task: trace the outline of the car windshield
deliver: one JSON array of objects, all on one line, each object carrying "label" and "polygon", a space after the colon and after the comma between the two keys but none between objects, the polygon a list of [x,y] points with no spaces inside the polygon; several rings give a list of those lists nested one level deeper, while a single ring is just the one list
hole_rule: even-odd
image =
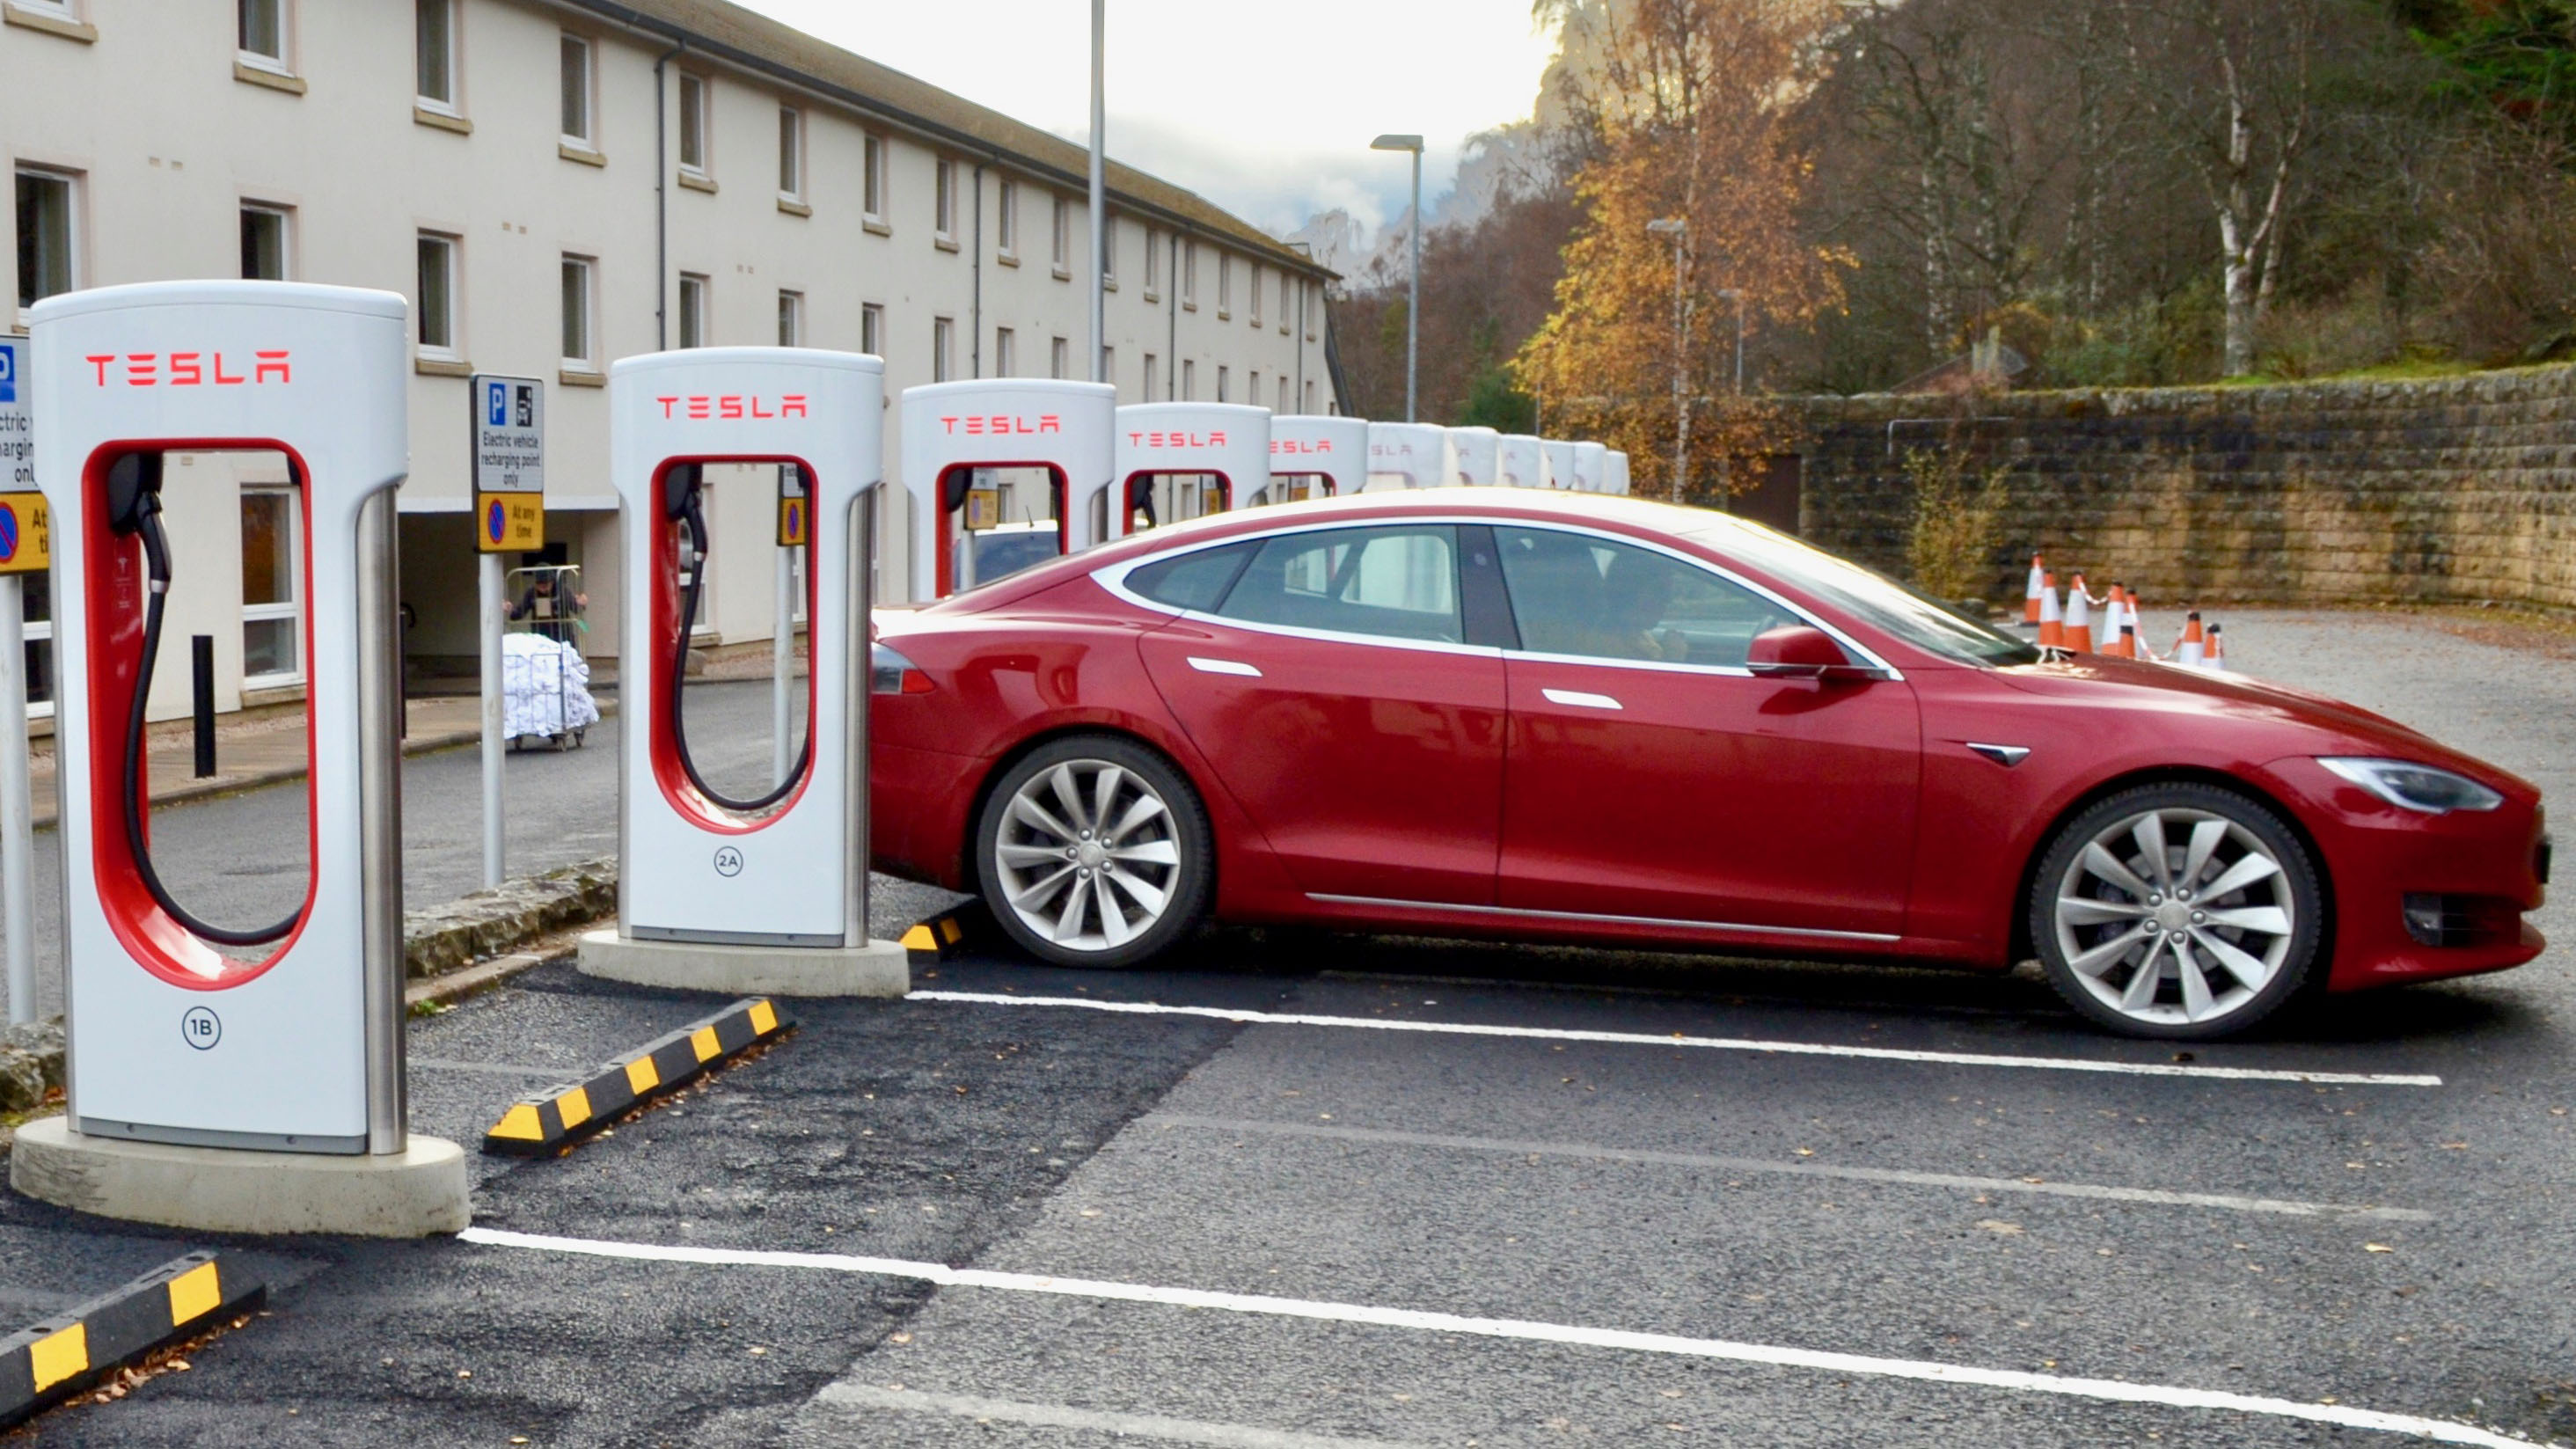
[{"label": "car windshield", "polygon": [[1041,528],[985,530],[974,535],[976,586],[981,587],[1060,556],[1061,549],[1058,531],[1051,524]]},{"label": "car windshield", "polygon": [[1954,607],[1864,567],[1826,553],[1761,525],[1728,517],[1689,531],[1689,536],[1724,551],[1872,627],[1940,657],[1970,664],[1993,666],[2035,663],[2042,657],[2035,646],[1973,618]]}]

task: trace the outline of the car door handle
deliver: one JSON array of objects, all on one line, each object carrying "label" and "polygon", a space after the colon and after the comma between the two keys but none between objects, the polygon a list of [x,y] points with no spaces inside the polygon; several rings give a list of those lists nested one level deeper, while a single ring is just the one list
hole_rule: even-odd
[{"label": "car door handle", "polygon": [[1187,662],[1194,670],[1205,673],[1252,678],[1263,678],[1261,670],[1251,664],[1233,660],[1188,655]]},{"label": "car door handle", "polygon": [[1549,688],[1543,688],[1541,692],[1544,698],[1551,702],[1567,706],[1618,711],[1623,709],[1621,703],[1611,696],[1597,693]]}]

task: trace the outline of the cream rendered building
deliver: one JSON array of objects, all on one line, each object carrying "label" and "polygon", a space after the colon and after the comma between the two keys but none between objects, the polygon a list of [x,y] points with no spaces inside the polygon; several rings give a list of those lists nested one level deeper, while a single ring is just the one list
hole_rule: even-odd
[{"label": "cream rendered building", "polygon": [[[14,174],[15,331],[33,300],[62,290],[155,279],[269,276],[399,291],[414,307],[410,478],[401,495],[403,585],[414,669],[466,667],[474,650],[475,561],[467,475],[467,374],[539,376],[548,382],[548,541],[586,570],[592,655],[616,653],[617,533],[602,382],[610,360],[667,346],[787,342],[882,355],[889,398],[911,384],[976,376],[1085,376],[1086,157],[1078,146],[717,0],[0,0],[0,142]],[[1192,193],[1112,164],[1106,346],[1121,400],[1219,399],[1308,412],[1339,411],[1326,352],[1322,268]],[[283,472],[252,456],[180,458],[167,493],[179,550],[170,635],[212,634],[221,710],[300,695],[295,506]],[[725,644],[772,637],[770,499],[757,488],[720,489],[705,622]],[[881,597],[906,597],[906,509],[892,487],[880,563]],[[185,646],[170,646],[155,686],[156,718],[187,711]],[[884,452],[890,485],[901,447],[891,406]]]}]

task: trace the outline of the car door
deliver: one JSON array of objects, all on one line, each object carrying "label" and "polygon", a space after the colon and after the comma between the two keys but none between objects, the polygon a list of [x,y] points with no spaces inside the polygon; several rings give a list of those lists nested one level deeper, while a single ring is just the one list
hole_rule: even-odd
[{"label": "car door", "polygon": [[1129,570],[1122,586],[1144,599],[1189,612],[1139,640],[1148,671],[1172,711],[1303,891],[1316,895],[1483,905],[1493,902],[1503,765],[1504,667],[1497,648],[1466,645],[1456,528],[1428,523],[1297,530]]},{"label": "car door", "polygon": [[1920,771],[1920,726],[1915,694],[1902,680],[1827,683],[1756,678],[1743,668],[1750,638],[1771,626],[1810,622],[1784,602],[1682,555],[1585,531],[1496,525],[1495,534],[1519,644],[1505,656],[1510,717],[1497,903],[1506,908],[1739,926],[1796,933],[1901,934],[1911,872]]}]

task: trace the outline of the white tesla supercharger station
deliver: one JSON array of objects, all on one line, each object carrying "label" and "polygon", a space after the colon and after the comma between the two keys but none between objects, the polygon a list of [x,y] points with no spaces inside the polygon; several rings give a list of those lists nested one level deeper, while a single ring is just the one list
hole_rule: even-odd
[{"label": "white tesla supercharger station", "polygon": [[1604,476],[1605,482],[1604,491],[1616,496],[1628,496],[1630,492],[1629,459],[1627,454],[1620,450],[1609,450],[1605,463]]},{"label": "white tesla supercharger station", "polygon": [[[32,309],[35,465],[51,519],[68,1064],[66,1115],[19,1129],[10,1181],[26,1194],[105,1215],[218,1231],[320,1231],[399,1236],[461,1230],[469,1220],[464,1158],[456,1145],[407,1133],[405,1090],[395,495],[407,472],[408,305],[394,294],[281,283],[179,281],[72,292]],[[247,927],[202,918],[229,905],[219,893],[173,890],[154,869],[144,725],[174,561],[162,520],[165,486],[186,520],[206,504],[186,495],[235,486],[230,468],[182,466],[224,451],[279,456],[297,497],[304,593],[299,651],[307,681],[307,830],[275,864],[306,876],[305,896],[284,919]]]},{"label": "white tesla supercharger station", "polygon": [[[609,369],[610,465],[623,512],[621,855],[618,926],[583,936],[578,964],[585,974],[663,987],[783,995],[902,995],[909,987],[908,959],[899,945],[868,936],[867,657],[873,490],[881,483],[883,361],[873,357],[805,348],[694,348],[620,359]],[[758,520],[758,537],[772,541],[780,476],[801,479],[807,509],[808,721],[805,748],[787,776],[757,796],[737,799],[706,779],[691,751],[685,676],[708,550],[724,541],[709,530],[710,494],[732,487],[763,490],[758,506],[723,509],[720,516]]]},{"label": "white tesla supercharger station", "polygon": [[987,379],[921,385],[902,393],[902,479],[910,509],[909,598],[929,603],[972,586],[972,553],[959,547],[977,529],[1002,520],[976,518],[979,471],[1043,470],[1056,520],[1060,553],[1077,553],[1105,536],[1117,395],[1111,384],[1053,380]]},{"label": "white tesla supercharger station", "polygon": [[1122,538],[1151,527],[1227,511],[1267,484],[1271,468],[1271,412],[1251,405],[1169,401],[1117,408],[1114,447],[1115,503],[1110,509],[1103,541]]},{"label": "white tesla supercharger station", "polygon": [[1450,482],[1462,486],[1495,486],[1499,477],[1500,434],[1493,428],[1480,426],[1458,426],[1445,429],[1447,453],[1446,473]]},{"label": "white tesla supercharger station", "polygon": [[1574,442],[1566,440],[1543,439],[1541,444],[1542,460],[1542,487],[1572,492],[1577,486],[1577,474]]},{"label": "white tesla supercharger station", "polygon": [[1590,493],[1606,493],[1609,449],[1604,444],[1588,441],[1574,443],[1574,486],[1579,491]]},{"label": "white tesla supercharger station", "polygon": [[1358,493],[1365,488],[1368,422],[1357,418],[1317,415],[1280,415],[1270,418],[1270,476],[1267,486],[1254,496],[1253,503],[1281,503]]},{"label": "white tesla supercharger station", "polygon": [[1446,429],[1435,425],[1371,422],[1369,428],[1368,490],[1375,491],[1443,486],[1446,481]]},{"label": "white tesla supercharger station", "polygon": [[1535,435],[1507,434],[1498,439],[1498,482],[1501,486],[1533,488],[1545,486],[1542,440]]}]

